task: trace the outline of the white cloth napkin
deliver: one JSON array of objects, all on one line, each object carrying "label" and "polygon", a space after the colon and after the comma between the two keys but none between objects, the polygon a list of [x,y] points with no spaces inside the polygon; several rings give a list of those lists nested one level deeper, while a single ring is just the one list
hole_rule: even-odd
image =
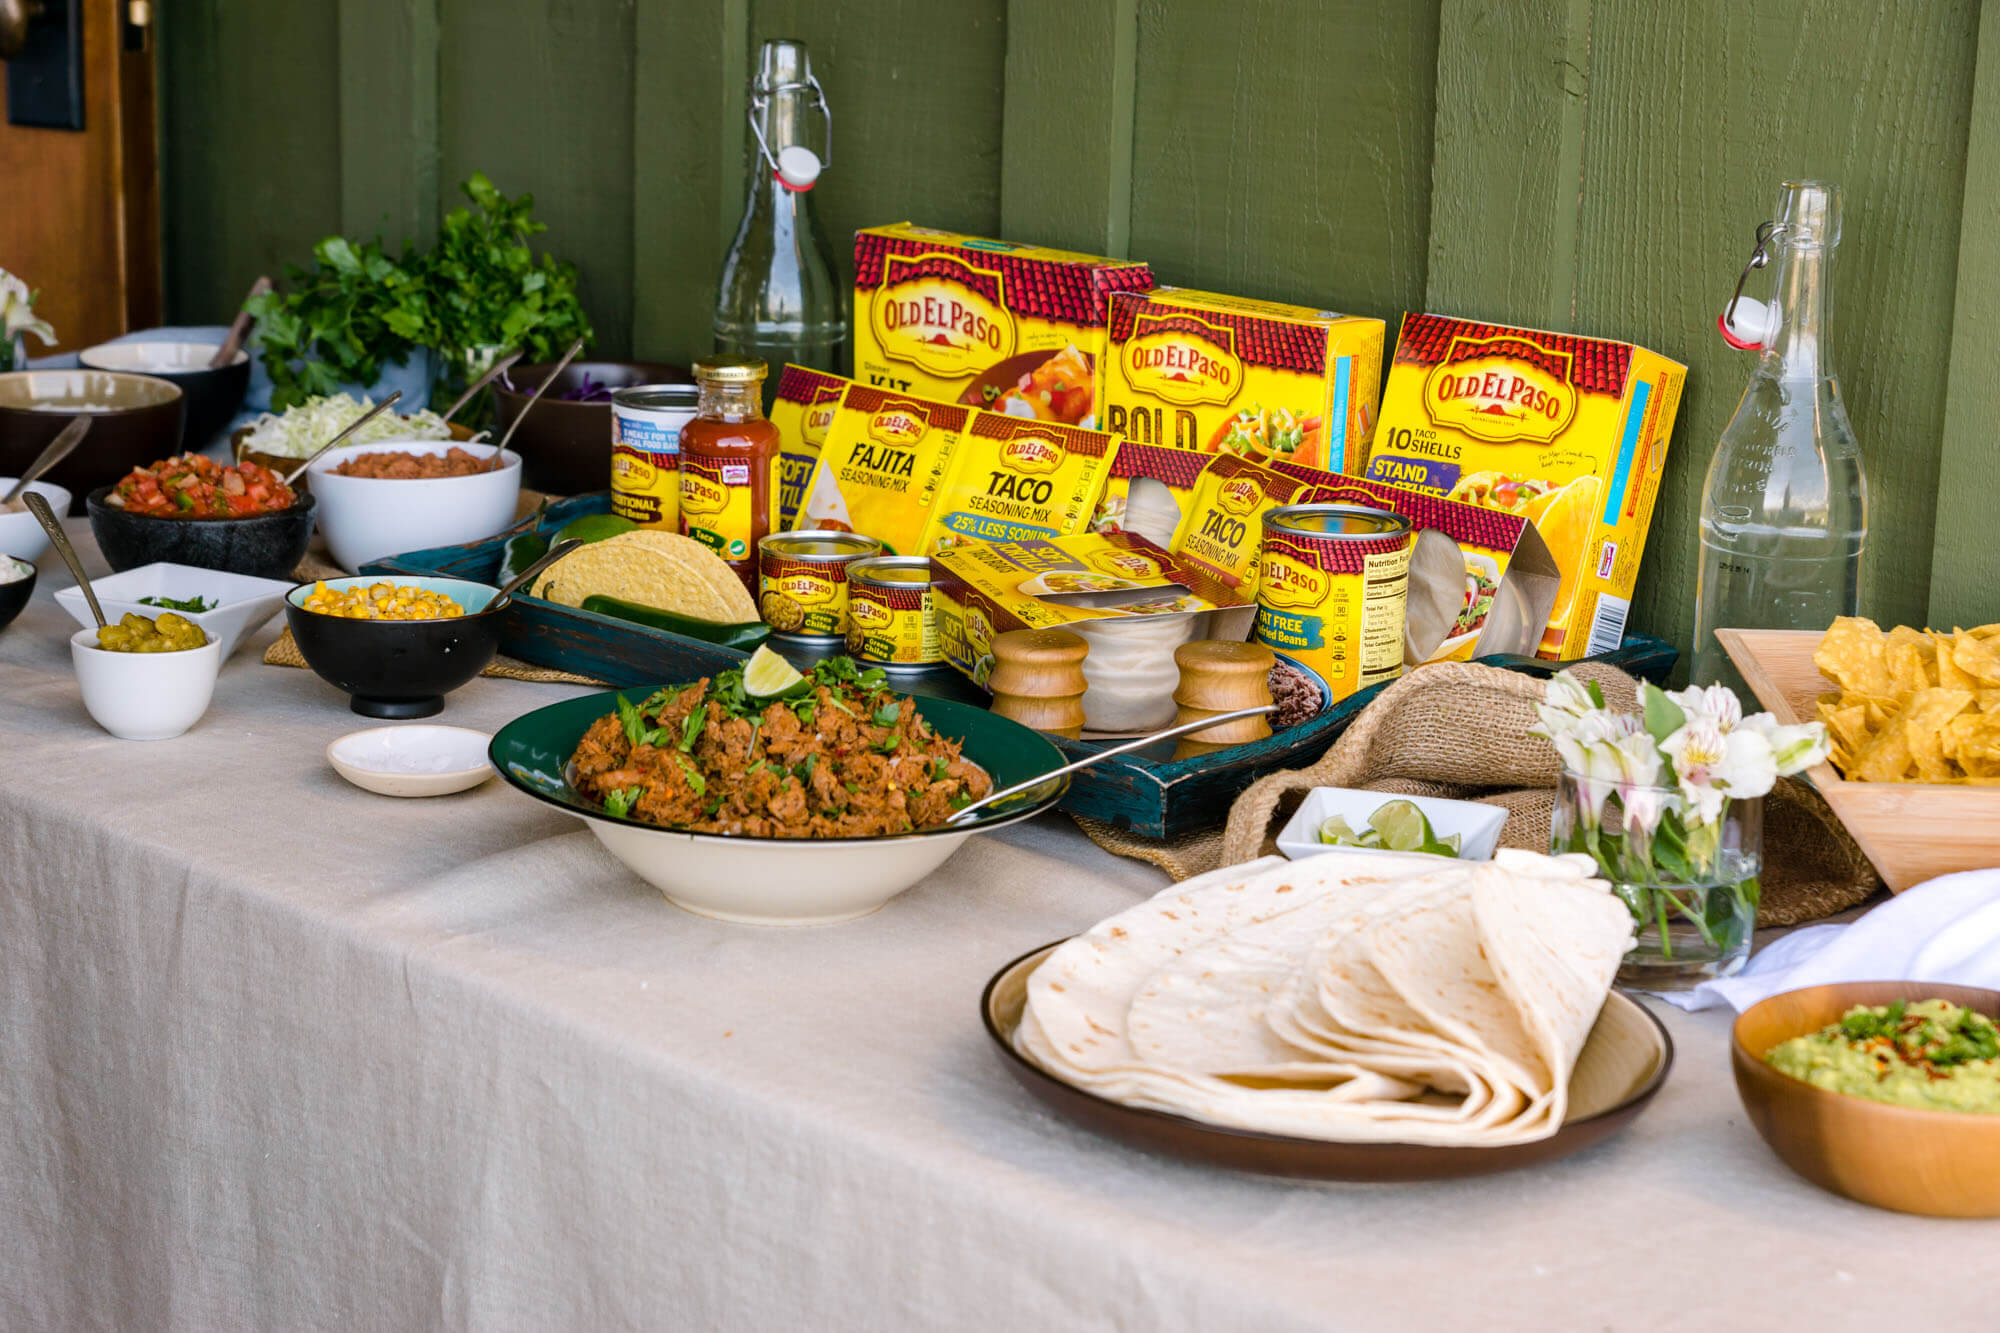
[{"label": "white cloth napkin", "polygon": [[1727,1004],[1740,1011],[1772,995],[1819,984],[1867,980],[1919,980],[2000,989],[2000,868],[1948,874],[1913,887],[1849,924],[1813,926],[1790,933],[1756,954],[1738,975],[1658,997],[1683,1009],[1698,1010]]}]

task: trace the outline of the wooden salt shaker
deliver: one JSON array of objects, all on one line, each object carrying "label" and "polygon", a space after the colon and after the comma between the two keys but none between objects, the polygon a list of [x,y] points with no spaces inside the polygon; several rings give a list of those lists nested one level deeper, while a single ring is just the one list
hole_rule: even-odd
[{"label": "wooden salt shaker", "polygon": [[[1173,698],[1179,706],[1176,725],[1245,708],[1272,703],[1267,676],[1275,663],[1275,655],[1261,644],[1227,641],[1198,641],[1184,644],[1175,651],[1175,661],[1181,675]],[[1271,734],[1267,715],[1257,715],[1190,734],[1178,743],[1173,758],[1181,759],[1260,739]]]},{"label": "wooden salt shaker", "polygon": [[992,694],[991,711],[1042,732],[1074,739],[1081,735],[1084,717],[1082,700],[1087,684],[1081,667],[1090,647],[1082,637],[1065,631],[1022,629],[996,635],[991,646],[995,664],[987,686]]}]

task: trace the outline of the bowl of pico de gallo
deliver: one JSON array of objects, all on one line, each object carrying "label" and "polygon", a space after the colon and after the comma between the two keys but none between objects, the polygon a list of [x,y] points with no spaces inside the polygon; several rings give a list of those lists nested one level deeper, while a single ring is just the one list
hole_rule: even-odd
[{"label": "bowl of pico de gallo", "polygon": [[311,538],[315,507],[314,496],[287,485],[276,473],[254,462],[226,465],[199,454],[179,454],[133,470],[115,484],[92,491],[85,500],[92,531],[105,558],[116,573],[161,561],[265,578],[288,579],[305,554]]}]

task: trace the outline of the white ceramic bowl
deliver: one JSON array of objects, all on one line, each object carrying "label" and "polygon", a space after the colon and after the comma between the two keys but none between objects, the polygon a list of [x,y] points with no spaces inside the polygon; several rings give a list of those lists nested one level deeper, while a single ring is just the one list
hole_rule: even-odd
[{"label": "white ceramic bowl", "polygon": [[71,635],[72,657],[85,708],[103,729],[124,740],[164,740],[182,735],[201,718],[209,706],[222,659],[221,645],[213,640],[202,648],[162,653],[110,652],[96,647],[98,630],[94,625]]},{"label": "white ceramic bowl", "polygon": [[514,521],[523,471],[519,456],[508,450],[500,470],[466,476],[424,480],[401,480],[340,476],[332,470],[347,460],[368,453],[442,454],[455,447],[489,459],[497,447],[489,444],[430,440],[384,440],[328,450],[313,461],[308,470],[309,487],[318,500],[318,523],[336,563],[351,572],[374,560],[413,551],[479,541],[495,535]]},{"label": "white ceramic bowl", "polygon": [[468,728],[432,725],[404,725],[351,732],[328,745],[326,754],[330,764],[344,779],[365,790],[392,797],[432,797],[476,788],[495,774],[486,756],[491,736]]},{"label": "white ceramic bowl", "polygon": [[[79,364],[93,369],[149,375],[207,371],[210,362],[219,350],[219,344],[166,339],[148,340],[106,343],[85,349],[78,354]],[[229,364],[233,366],[247,363],[250,354],[247,349],[240,348]]]},{"label": "white ceramic bowl", "polygon": [[[115,621],[127,612],[155,618],[165,608],[144,604],[139,599],[149,596],[186,600],[199,595],[217,603],[213,609],[200,613],[178,612],[201,626],[211,639],[218,642],[225,660],[245,638],[270,620],[278,611],[292,583],[166,562],[156,562],[92,581],[106,618]],[[92,627],[96,624],[81,589],[74,585],[57,591],[54,598],[81,626]]]},{"label": "white ceramic bowl", "polygon": [[[16,511],[0,513],[0,552],[35,564],[49,546],[47,535],[34,515],[25,508]],[[73,498],[71,492],[65,488],[46,481],[37,481],[27,486],[27,491],[43,495],[58,518],[67,515]],[[12,489],[18,477],[0,477],[0,496]]]},{"label": "white ceramic bowl", "polygon": [[[1340,814],[1356,832],[1367,829],[1369,817],[1381,805],[1404,799],[1419,807],[1440,839],[1456,832],[1461,839],[1460,861],[1484,861],[1492,858],[1508,813],[1504,808],[1472,802],[1353,789],[1320,787],[1312,789],[1278,836],[1278,847],[1287,858],[1302,859],[1332,850],[1317,839],[1317,829],[1325,819]],[[1385,849],[1340,848],[1369,855]]]}]

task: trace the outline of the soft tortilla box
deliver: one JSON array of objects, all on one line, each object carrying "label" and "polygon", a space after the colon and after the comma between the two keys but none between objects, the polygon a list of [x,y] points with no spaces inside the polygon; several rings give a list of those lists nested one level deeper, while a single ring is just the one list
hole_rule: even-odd
[{"label": "soft tortilla box", "polygon": [[1539,645],[1539,656],[1556,660],[1609,651],[1621,642],[1686,371],[1683,366],[1633,344],[1414,313],[1405,316],[1384,393],[1382,417],[1367,459],[1366,478],[1530,519],[1546,543],[1562,582]]},{"label": "soft tortilla box", "polygon": [[1097,421],[1096,370],[1105,349],[1106,301],[1114,292],[1150,290],[1154,280],[1146,264],[951,233],[904,222],[860,230],[855,236],[854,341],[855,379],[871,386],[1039,420],[1092,427]]},{"label": "soft tortilla box", "polygon": [[817,458],[831,427],[841,396],[852,382],[840,376],[788,363],[782,370],[769,417],[779,433],[780,447],[777,463],[776,490],[779,496],[778,530],[792,530]]}]

